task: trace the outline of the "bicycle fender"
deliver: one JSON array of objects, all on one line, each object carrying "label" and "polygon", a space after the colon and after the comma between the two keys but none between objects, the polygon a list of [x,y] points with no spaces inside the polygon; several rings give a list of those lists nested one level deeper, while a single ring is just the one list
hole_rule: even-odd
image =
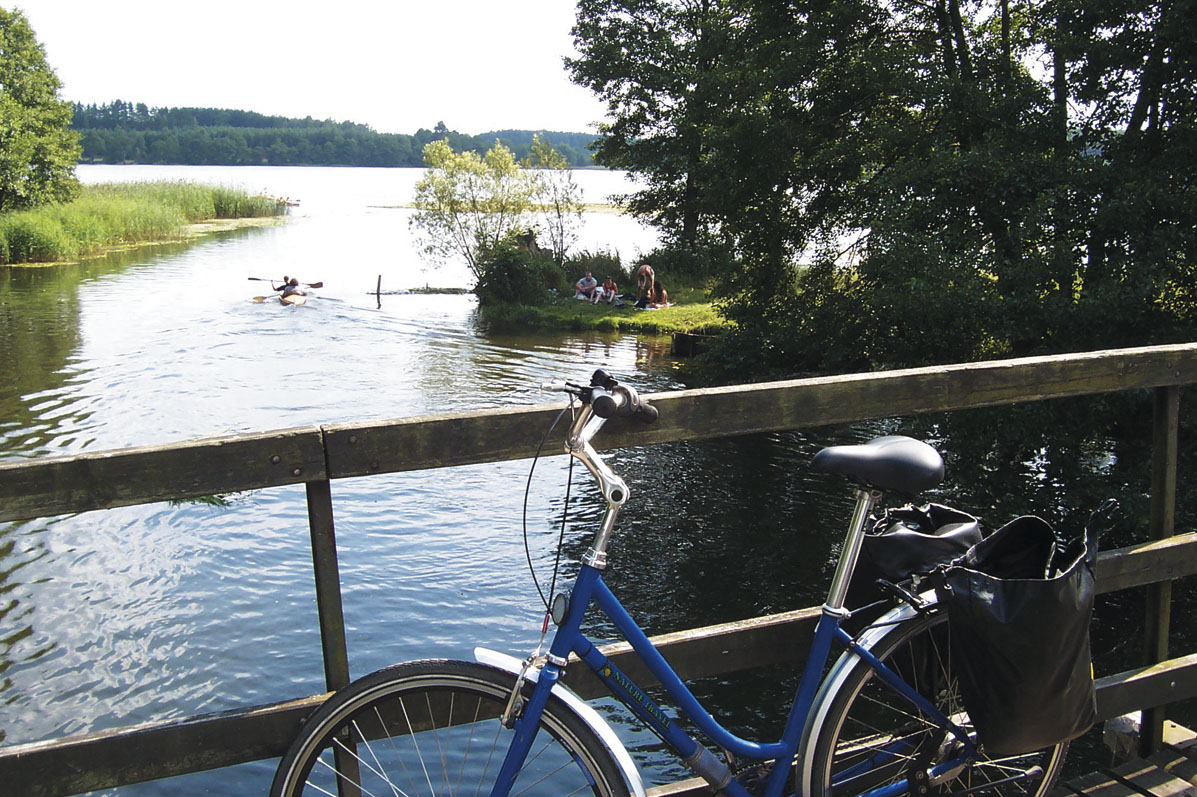
[{"label": "bicycle fender", "polygon": [[[551,692],[559,698],[588,726],[593,730],[611,754],[622,771],[627,785],[635,797],[646,797],[642,779],[630,755],[612,728],[602,716],[573,691],[561,683],[556,683]],[[523,667],[523,661],[512,656],[477,646],[474,650],[475,661],[518,675]],[[539,669],[529,669],[524,677],[535,682],[539,675]]]},{"label": "bicycle fender", "polygon": [[[804,788],[810,788],[814,753],[810,748],[816,743],[816,729],[821,727],[830,708],[831,700],[860,658],[850,650],[845,650],[837,659],[820,686],[806,724],[798,756],[802,771],[802,783]],[[886,635],[899,629],[902,622],[913,619],[918,615],[917,611],[908,604],[903,603],[888,611],[875,621],[873,627],[863,633],[857,640],[865,649],[871,649]],[[919,596],[924,602],[935,603],[935,591],[930,589]]]}]

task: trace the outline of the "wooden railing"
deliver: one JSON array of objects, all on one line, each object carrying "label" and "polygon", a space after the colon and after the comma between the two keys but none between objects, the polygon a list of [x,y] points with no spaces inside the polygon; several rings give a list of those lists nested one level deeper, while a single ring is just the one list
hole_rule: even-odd
[{"label": "wooden railing", "polygon": [[[1167,635],[1171,580],[1197,572],[1197,533],[1173,536],[1179,388],[1197,381],[1197,343],[816,378],[651,395],[662,416],[655,425],[611,423],[599,442],[606,449],[684,440],[783,430],[1127,390],[1152,389],[1156,396],[1152,499],[1152,542],[1103,553],[1098,566],[1098,591],[1105,592],[1154,584],[1147,634],[1153,662],[1145,668],[1099,679],[1099,712],[1103,719],[1197,695],[1197,653],[1169,660]],[[326,680],[330,691],[348,682],[348,668],[336,551],[331,480],[530,457],[557,407],[542,406],[412,418],[379,423],[321,425],[257,434],[201,439],[183,443],[0,464],[0,523],[299,483],[306,485]],[[318,695],[267,705],[68,738],[0,747],[0,782],[9,793],[27,795],[70,794],[281,756],[301,721],[323,698]],[[655,640],[683,677],[694,678],[803,658],[818,610],[809,609],[661,636]],[[638,679],[652,680],[623,646],[609,648],[622,667]],[[568,682],[587,697],[599,691],[583,668],[570,668]],[[1162,712],[1145,721],[1145,744],[1157,744]]]}]

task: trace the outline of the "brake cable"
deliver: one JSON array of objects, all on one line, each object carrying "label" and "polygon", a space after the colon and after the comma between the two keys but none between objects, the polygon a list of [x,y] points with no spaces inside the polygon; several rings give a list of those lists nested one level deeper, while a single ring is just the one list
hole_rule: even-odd
[{"label": "brake cable", "polygon": [[574,417],[575,397],[572,393],[567,393],[570,403],[558,413],[540,441],[535,455],[531,464],[525,489],[522,513],[522,524],[525,555],[534,585],[546,611],[544,624],[547,630],[548,620],[555,591],[563,549],[574,466],[574,457],[570,456],[569,461],[565,498],[548,597],[544,593],[537,577],[531,554],[527,521],[527,513],[531,484],[536,465],[545,444],[567,410],[571,413],[571,422]]}]

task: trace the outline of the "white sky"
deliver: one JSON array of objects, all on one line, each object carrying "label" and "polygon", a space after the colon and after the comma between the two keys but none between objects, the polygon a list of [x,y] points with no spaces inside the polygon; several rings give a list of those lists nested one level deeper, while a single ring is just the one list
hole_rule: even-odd
[{"label": "white sky", "polygon": [[471,135],[499,129],[543,129],[568,132],[590,132],[603,113],[603,106],[589,91],[570,83],[561,59],[571,53],[574,0],[203,0],[0,0],[0,6],[24,11],[62,84],[61,97],[74,102],[104,104],[117,99],[159,107],[208,107],[249,110],[271,115],[358,122],[382,132],[411,133],[443,121],[448,127]]}]

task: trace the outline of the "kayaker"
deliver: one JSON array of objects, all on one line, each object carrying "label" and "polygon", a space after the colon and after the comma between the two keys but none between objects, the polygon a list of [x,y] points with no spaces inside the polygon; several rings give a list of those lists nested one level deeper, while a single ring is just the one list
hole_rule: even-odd
[{"label": "kayaker", "polygon": [[286,298],[293,295],[298,295],[303,296],[307,293],[300,288],[297,278],[290,278],[284,285],[282,289],[280,289],[282,298]]}]

